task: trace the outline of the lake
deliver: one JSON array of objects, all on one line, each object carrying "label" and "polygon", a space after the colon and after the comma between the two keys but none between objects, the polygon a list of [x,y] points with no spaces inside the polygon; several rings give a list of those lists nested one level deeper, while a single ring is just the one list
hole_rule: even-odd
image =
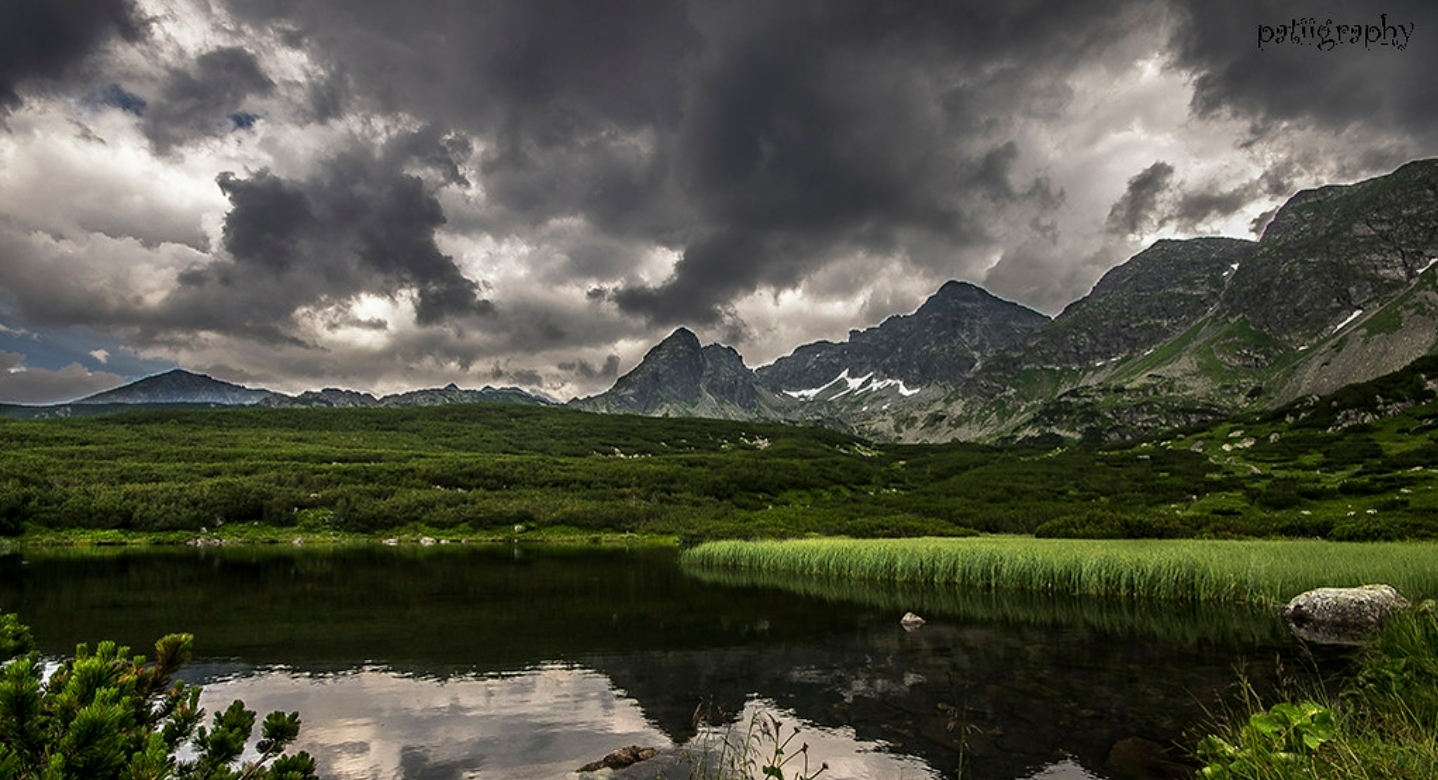
[{"label": "lake", "polygon": [[[31,551],[0,556],[0,609],[20,613],[46,654],[69,654],[77,643],[113,639],[147,654],[160,635],[181,630],[195,634],[196,659],[185,679],[206,685],[203,701],[211,713],[239,697],[254,710],[299,710],[303,723],[297,749],[309,750],[327,778],[572,778],[579,767],[627,744],[661,748],[660,757],[606,777],[682,776],[775,717],[782,737],[802,728],[790,748],[808,742],[811,772],[827,761],[826,778],[1118,778],[1171,776],[1206,713],[1234,694],[1241,674],[1262,693],[1318,665],[1271,614],[1191,605],[1153,605],[849,583],[800,582],[684,572],[673,550],[560,549],[454,545],[426,547],[319,547]],[[928,621],[910,632],[898,620],[910,609]]]}]

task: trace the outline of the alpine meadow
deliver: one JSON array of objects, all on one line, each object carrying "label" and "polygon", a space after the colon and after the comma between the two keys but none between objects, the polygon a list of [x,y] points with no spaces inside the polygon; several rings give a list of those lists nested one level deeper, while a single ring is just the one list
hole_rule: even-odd
[{"label": "alpine meadow", "polygon": [[0,780],[1431,780],[1438,777],[1438,71],[1438,3],[1400,0],[1369,9],[1334,0],[990,2],[647,0],[0,0]]}]

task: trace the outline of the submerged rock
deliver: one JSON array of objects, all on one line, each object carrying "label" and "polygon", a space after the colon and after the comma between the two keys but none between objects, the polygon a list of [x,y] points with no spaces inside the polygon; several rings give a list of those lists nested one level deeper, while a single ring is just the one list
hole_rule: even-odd
[{"label": "submerged rock", "polygon": [[1280,614],[1298,636],[1308,641],[1326,644],[1362,644],[1374,634],[1392,615],[1409,607],[1410,603],[1391,586],[1379,584],[1352,588],[1320,588],[1303,593],[1293,599],[1280,610]]},{"label": "submerged rock", "polygon": [[611,752],[602,759],[585,765],[576,771],[583,773],[588,772],[593,772],[603,769],[623,769],[641,761],[647,760],[657,755],[658,749],[651,747],[628,746]]},{"label": "submerged rock", "polygon": [[1123,739],[1114,744],[1107,757],[1106,766],[1114,770],[1124,777],[1145,778],[1162,778],[1172,776],[1167,770],[1171,768],[1167,759],[1165,746],[1137,736]]}]

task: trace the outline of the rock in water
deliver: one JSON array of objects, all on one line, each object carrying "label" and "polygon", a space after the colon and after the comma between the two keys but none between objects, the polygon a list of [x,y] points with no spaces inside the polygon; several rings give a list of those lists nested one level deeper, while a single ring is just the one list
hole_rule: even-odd
[{"label": "rock in water", "polygon": [[924,619],[912,612],[908,612],[901,618],[900,623],[906,630],[912,630],[924,625],[925,621]]},{"label": "rock in water", "polygon": [[1409,607],[1410,603],[1389,585],[1367,585],[1354,588],[1320,588],[1303,593],[1293,599],[1279,611],[1281,615],[1299,637],[1308,641],[1327,644],[1361,644],[1369,638],[1394,614]]},{"label": "rock in water", "polygon": [[629,746],[613,751],[600,760],[581,767],[578,772],[593,772],[603,769],[622,769],[637,763],[654,757],[658,752],[657,748],[649,747]]}]

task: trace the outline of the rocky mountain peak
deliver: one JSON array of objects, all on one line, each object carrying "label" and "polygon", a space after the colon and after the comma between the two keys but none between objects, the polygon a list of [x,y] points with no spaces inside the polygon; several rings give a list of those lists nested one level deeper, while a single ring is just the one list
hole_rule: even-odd
[{"label": "rocky mountain peak", "polygon": [[702,346],[694,332],[681,327],[650,349],[638,366],[618,379],[610,390],[597,396],[571,401],[571,406],[587,410],[654,415],[670,413],[703,417],[740,418],[769,415],[783,401],[761,386],[738,352],[729,346],[717,344]]},{"label": "rocky mountain peak", "polygon": [[700,349],[701,345],[697,335],[687,328],[682,326],[676,329],[656,346],[656,350],[667,345],[673,349]]},{"label": "rocky mountain peak", "polygon": [[847,342],[837,343],[822,341],[808,344],[756,372],[768,387],[777,391],[796,391],[823,386],[847,371],[850,377],[871,376],[880,380],[896,380],[915,387],[932,383],[951,384],[968,374],[987,356],[1017,343],[1050,320],[1047,316],[1013,302],[1004,300],[971,283],[949,280],[911,314],[891,316],[878,326],[850,332]]},{"label": "rocky mountain peak", "polygon": [[981,287],[965,281],[948,280],[915,311],[912,316],[919,317],[941,316],[957,307],[987,305],[996,300],[1001,300]]},{"label": "rocky mountain peak", "polygon": [[696,403],[702,395],[701,385],[705,368],[705,357],[697,336],[686,328],[680,327],[648,351],[638,366],[618,379],[606,395],[616,409],[643,414],[651,413],[666,403]]},{"label": "rocky mountain peak", "polygon": [[367,393],[331,387],[322,389],[318,391],[306,391],[293,399],[293,405],[319,407],[344,408],[366,408],[380,406],[379,400]]}]

